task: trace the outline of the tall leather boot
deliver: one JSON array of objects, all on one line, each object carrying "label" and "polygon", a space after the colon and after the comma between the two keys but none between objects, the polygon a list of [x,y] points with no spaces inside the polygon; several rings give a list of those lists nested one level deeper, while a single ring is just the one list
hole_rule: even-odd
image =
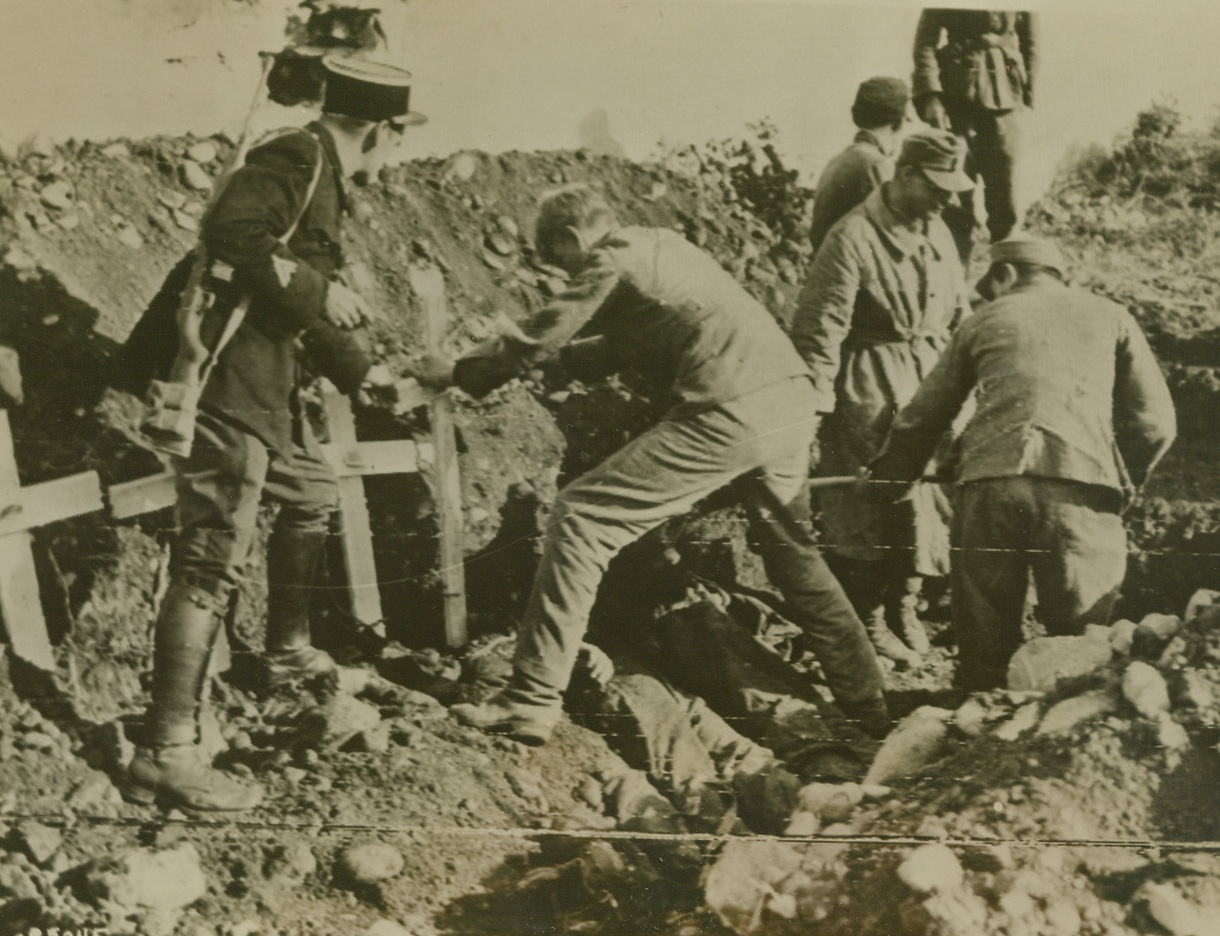
[{"label": "tall leather boot", "polygon": [[294,682],[322,677],[332,680],[337,678],[337,666],[329,654],[311,645],[310,614],[314,580],[327,537],[327,532],[304,532],[297,530],[283,530],[277,527],[272,532],[268,546],[267,573],[268,582],[267,627],[264,657],[267,688],[272,689]]},{"label": "tall leather boot", "polygon": [[904,644],[890,628],[884,604],[880,603],[860,615],[866,631],[878,655],[891,659],[897,668],[903,669],[917,667],[921,661],[920,655]]},{"label": "tall leather boot", "polygon": [[154,675],[151,704],[147,712],[145,745],[138,749],[129,766],[123,796],[133,802],[206,811],[232,811],[252,808],[262,801],[263,791],[258,785],[243,783],[212,767],[199,746],[200,717],[205,701],[209,657],[220,625],[214,598],[203,590],[175,581],[165,595],[154,633]]},{"label": "tall leather boot", "polygon": [[887,596],[887,619],[892,630],[899,634],[907,646],[921,657],[931,649],[931,643],[923,623],[918,616],[918,609],[923,580],[920,576],[912,576],[899,580]]},{"label": "tall leather boot", "polygon": [[452,706],[450,712],[460,723],[494,734],[502,734],[527,745],[543,745],[549,740],[562,714],[562,697],[560,691],[544,684],[514,667],[513,674],[507,685],[482,703],[463,703]]},{"label": "tall leather boot", "polygon": [[887,572],[883,564],[878,562],[855,560],[836,557],[833,569],[863,624],[871,642],[878,655],[892,660],[898,668],[913,667],[919,663],[919,656],[911,651],[891,630],[886,619],[885,596]]}]

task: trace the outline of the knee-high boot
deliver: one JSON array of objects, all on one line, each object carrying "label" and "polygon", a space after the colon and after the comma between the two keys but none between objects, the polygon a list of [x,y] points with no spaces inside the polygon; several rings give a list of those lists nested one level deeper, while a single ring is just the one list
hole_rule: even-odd
[{"label": "knee-high boot", "polygon": [[193,586],[174,581],[167,592],[155,626],[152,700],[146,715],[144,746],[138,750],[129,767],[124,794],[130,801],[199,810],[241,810],[256,806],[262,799],[262,788],[241,782],[211,767],[199,746],[200,717],[205,701],[209,658],[220,624],[215,597]]},{"label": "knee-high boot", "polygon": [[312,646],[310,624],[313,585],[327,537],[323,531],[310,532],[276,527],[271,535],[268,547],[267,574],[268,583],[267,624],[265,651],[269,688],[304,679],[335,675],[336,665],[329,654]]},{"label": "knee-high boot", "polygon": [[892,660],[898,668],[913,667],[919,663],[919,656],[906,646],[890,628],[886,613],[886,590],[887,570],[882,563],[869,561],[849,560],[838,557],[835,569],[851,602],[863,623],[877,654]]}]

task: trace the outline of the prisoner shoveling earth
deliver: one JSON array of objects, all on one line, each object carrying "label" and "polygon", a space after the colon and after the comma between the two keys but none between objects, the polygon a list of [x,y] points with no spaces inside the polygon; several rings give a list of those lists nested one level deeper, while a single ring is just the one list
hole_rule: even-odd
[{"label": "prisoner shoveling earth", "polygon": [[[1131,138],[1065,172],[1028,221],[1063,247],[1074,281],[1130,308],[1147,334],[1175,397],[1180,439],[1124,518],[1134,545],[1115,622],[1071,637],[1045,637],[1034,605],[1004,688],[970,695],[950,689],[955,652],[945,596],[928,589],[931,648],[914,667],[884,667],[894,728],[875,739],[834,706],[819,664],[746,542],[742,510],[713,499],[622,553],[609,568],[554,738],[538,748],[462,726],[448,708],[489,698],[511,678],[514,642],[556,490],[638,435],[654,416],[645,384],[630,377],[583,383],[535,370],[479,399],[453,393],[468,639],[454,639],[451,564],[441,561],[445,503],[436,412],[424,394],[396,407],[358,398],[352,411],[317,383],[302,402],[320,437],[341,454],[342,513],[311,594],[314,641],[341,664],[335,676],[267,691],[255,661],[266,640],[266,548],[276,509],[263,507],[249,573],[225,616],[226,647],[214,654],[201,741],[217,767],[266,790],[261,806],[227,816],[125,803],[119,785],[143,732],[153,623],[165,597],[173,520],[158,458],[139,431],[143,402],[101,383],[108,363],[168,271],[193,243],[209,194],[236,142],[217,136],[27,147],[0,166],[0,389],[21,509],[0,513],[0,613],[10,645],[25,637],[32,607],[49,635],[49,667],[10,651],[0,681],[0,933],[281,934],[751,933],[774,934],[1220,934],[1220,590],[1213,427],[1219,417],[1216,136],[1183,133],[1168,109],[1143,113]],[[460,356],[565,289],[565,271],[542,261],[533,237],[539,193],[566,182],[595,182],[624,223],[672,229],[711,254],[784,324],[809,266],[809,192],[766,143],[746,139],[673,153],[647,165],[585,151],[488,155],[471,151],[383,170],[381,181],[350,190],[349,283],[383,315],[363,335],[364,353],[397,375],[425,348],[425,301],[412,268],[427,263],[442,272],[449,320],[438,350]],[[374,584],[380,617],[348,587],[359,574]]]}]

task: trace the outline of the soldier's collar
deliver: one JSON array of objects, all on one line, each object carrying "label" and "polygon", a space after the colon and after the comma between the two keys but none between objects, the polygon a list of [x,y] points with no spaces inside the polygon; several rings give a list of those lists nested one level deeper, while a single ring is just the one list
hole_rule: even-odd
[{"label": "soldier's collar", "polygon": [[927,247],[937,260],[941,259],[942,254],[930,229],[935,222],[917,222],[913,224],[889,207],[884,198],[883,191],[889,183],[883,183],[865,199],[864,208],[866,214],[878,230],[883,239],[900,259],[905,259],[923,247]]},{"label": "soldier's collar", "polygon": [[331,167],[339,203],[340,211],[346,213],[350,204],[347,192],[346,181],[333,137],[329,130],[321,122],[315,121],[308,124],[307,128],[319,142]]}]

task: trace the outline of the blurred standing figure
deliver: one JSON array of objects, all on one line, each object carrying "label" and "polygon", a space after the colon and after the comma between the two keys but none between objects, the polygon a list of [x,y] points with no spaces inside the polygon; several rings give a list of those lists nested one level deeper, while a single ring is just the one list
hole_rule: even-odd
[{"label": "blurred standing figure", "polygon": [[[1005,686],[1009,659],[1019,645],[1030,569],[1037,587],[1038,617],[1051,635],[1080,634],[1088,623],[1107,624],[1126,572],[1126,535],[1120,513],[1124,500],[1143,484],[1176,435],[1174,406],[1163,375],[1137,323],[1122,306],[1063,283],[1063,257],[1051,242],[1023,237],[994,244],[990,269],[978,289],[990,301],[957,331],[931,374],[894,422],[889,444],[872,468],[873,479],[909,482],[920,475],[939,437],[955,418],[972,389],[979,388],[976,410],[961,436],[951,588],[959,654],[957,684],[973,692]],[[879,497],[888,486],[872,484],[867,496]]]},{"label": "blurred standing figure", "polygon": [[816,185],[810,238],[814,255],[836,222],[863,201],[879,185],[893,176],[893,158],[897,151],[901,129],[906,119],[910,96],[905,81],[890,77],[874,77],[863,82],[859,87],[851,112],[854,123],[859,129],[851,145],[832,159],[825,167]]},{"label": "blurred standing figure", "polygon": [[[819,474],[854,474],[869,464],[884,442],[894,415],[914,394],[954,330],[969,311],[965,280],[953,239],[940,214],[956,193],[973,188],[964,171],[965,145],[947,130],[922,130],[905,138],[893,176],[832,228],[814,260],[794,314],[791,338],[814,376],[817,412],[827,414],[821,430]],[[948,574],[947,500],[935,485],[920,485],[902,503],[872,505],[851,488],[825,491],[819,499],[834,567],[879,653],[902,665],[912,665],[928,644],[916,612],[922,576]],[[891,626],[905,636],[907,646],[895,637]]]},{"label": "blurred standing figure", "polygon": [[[918,113],[930,126],[947,129],[966,140],[970,155],[966,173],[983,182],[987,224],[992,243],[1008,237],[1018,222],[1014,193],[1014,167],[1019,154],[1022,111],[1032,107],[1036,59],[1036,16],[1031,12],[932,8],[923,10],[915,33],[913,95]],[[945,220],[952,230],[964,263],[969,259],[975,214],[972,195],[962,195],[962,206],[945,210]]]}]

